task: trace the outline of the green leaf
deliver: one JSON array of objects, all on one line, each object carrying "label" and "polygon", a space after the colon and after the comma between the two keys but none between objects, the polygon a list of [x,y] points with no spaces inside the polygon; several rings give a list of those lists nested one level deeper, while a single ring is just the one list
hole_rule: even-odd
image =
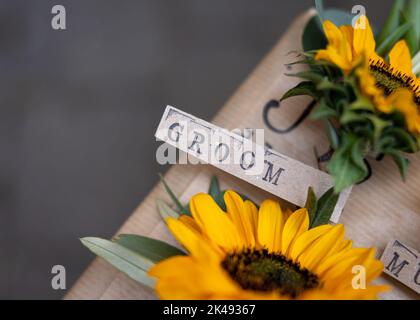
[{"label": "green leaf", "polygon": [[[220,192],[216,198],[214,198],[214,199],[217,204],[222,210],[226,212],[227,211],[226,204],[224,200],[224,195],[226,191],[227,190],[224,190]],[[241,197],[243,198],[242,195]]]},{"label": "green leaf", "polygon": [[355,142],[352,146],[351,151],[351,158],[353,163],[361,170],[366,172],[369,170],[368,169],[364,160],[364,155],[366,147],[366,143],[363,139],[359,138]]},{"label": "green leaf", "polygon": [[305,28],[302,35],[302,46],[304,51],[306,52],[320,49],[325,48],[327,44],[327,40],[325,36],[321,25],[318,14],[310,19]]},{"label": "green leaf", "polygon": [[324,11],[324,7],[323,0],[315,0],[315,7],[317,11],[318,15],[318,16],[320,19],[320,26],[322,26]]},{"label": "green leaf", "polygon": [[372,103],[367,97],[361,95],[359,96],[358,96],[357,100],[349,105],[349,109],[355,111],[366,111],[373,112],[375,111],[375,107]]},{"label": "green leaf", "polygon": [[393,150],[386,153],[391,156],[398,167],[402,178],[405,181],[409,164],[409,160],[402,155],[401,152],[400,152]]},{"label": "green leaf", "polygon": [[413,73],[416,74],[419,78],[420,74],[420,50],[415,56],[413,59]]},{"label": "green leaf", "polygon": [[381,43],[377,49],[377,54],[381,56],[385,56],[398,41],[402,39],[409,30],[411,25],[411,24],[407,22],[401,25],[397,28]]},{"label": "green leaf", "polygon": [[281,99],[280,102],[285,100],[291,97],[297,96],[306,95],[310,96],[318,100],[319,96],[318,92],[314,84],[315,83],[313,83],[309,81],[305,81],[307,82],[302,82],[300,83],[295,87],[286,92]]},{"label": "green leaf", "polygon": [[218,197],[221,191],[220,188],[219,182],[217,177],[216,176],[212,176],[210,184],[208,194],[214,199]]},{"label": "green leaf", "polygon": [[377,149],[379,152],[386,153],[386,151],[390,150],[394,147],[395,143],[395,139],[393,136],[389,135],[384,135],[382,136],[381,136],[377,145]]},{"label": "green leaf", "polygon": [[312,223],[311,222],[310,228],[314,228],[321,225],[328,224],[333,213],[339,198],[339,194],[334,192],[334,188],[330,188],[318,201],[318,205],[316,215]]},{"label": "green leaf", "polygon": [[179,218],[179,214],[165,203],[165,202],[159,199],[157,199],[156,202],[158,210],[163,220],[166,220],[166,218],[171,217],[177,219]]},{"label": "green leaf", "polygon": [[354,146],[359,143],[357,138],[350,134],[344,134],[342,138],[343,140],[342,145],[336,150],[328,164],[329,173],[333,176],[335,184],[335,188],[336,194],[344,190],[344,189],[362,181],[366,177],[368,173],[367,167],[362,168],[359,163],[355,163],[352,158],[353,148],[357,148]]},{"label": "green leaf", "polygon": [[312,187],[309,187],[308,190],[307,197],[305,205],[305,207],[308,211],[309,215],[309,225],[312,225],[316,215],[318,203],[317,202],[316,196]]},{"label": "green leaf", "polygon": [[379,45],[383,44],[394,31],[396,29],[397,29],[400,23],[400,11],[403,9],[405,0],[394,0],[393,5],[381,32],[378,37],[377,40],[378,45]]},{"label": "green leaf", "polygon": [[391,122],[384,120],[375,115],[366,115],[366,118],[372,123],[374,130],[373,137],[376,144],[379,140],[385,128],[392,124],[391,123]]},{"label": "green leaf", "polygon": [[352,25],[352,21],[354,17],[353,15],[346,11],[335,9],[328,9],[323,11],[323,20],[329,20],[339,27],[343,25]]},{"label": "green leaf", "polygon": [[335,150],[339,147],[340,141],[337,130],[330,121],[326,121],[326,130],[327,134],[331,147]]},{"label": "green leaf", "polygon": [[190,207],[190,203],[188,203],[185,207],[183,213],[184,214],[189,216],[192,217],[192,215]]},{"label": "green leaf", "polygon": [[340,93],[346,96],[347,94],[347,92],[343,84],[337,84],[330,81],[326,79],[324,79],[324,80],[317,84],[316,89],[321,91],[324,90],[335,91]]},{"label": "green leaf", "polygon": [[160,179],[163,184],[166,191],[174,203],[177,207],[179,211],[183,214],[187,215],[191,215],[191,214],[181,203],[170,188],[164,179],[164,178],[160,173],[159,175]]},{"label": "green leaf", "polygon": [[412,22],[408,19],[405,13],[401,12],[401,19],[402,23],[409,23],[410,27],[405,36],[405,39],[408,46],[410,50],[411,56],[414,56],[418,50],[419,43],[418,42],[416,32]]},{"label": "green leaf", "polygon": [[322,76],[318,73],[311,71],[303,71],[293,74],[286,74],[286,76],[295,77],[302,78],[300,79],[308,80],[316,84],[317,84],[324,80],[324,77]]},{"label": "green leaf", "polygon": [[311,119],[316,120],[318,120],[328,118],[334,118],[337,116],[337,112],[332,108],[328,105],[324,98],[322,98],[319,103],[318,105],[311,114]]},{"label": "green leaf", "polygon": [[417,41],[417,45],[419,46],[420,40],[420,1],[418,0],[409,0],[406,7],[405,14],[408,18],[412,25],[414,33],[415,33]]},{"label": "green leaf", "polygon": [[367,119],[361,114],[358,113],[350,110],[346,110],[342,115],[340,118],[340,123],[344,125],[356,122],[366,122]]},{"label": "green leaf", "polygon": [[223,211],[226,211],[226,205],[224,199],[224,197],[225,191],[220,190],[220,187],[219,182],[216,176],[213,176],[211,180],[211,181],[208,193],[214,200]]},{"label": "green leaf", "polygon": [[387,129],[384,134],[386,136],[391,136],[393,137],[395,142],[393,146],[394,149],[398,149],[405,152],[415,152],[418,150],[416,142],[412,135],[409,134],[405,129],[396,127],[392,127],[388,129]]},{"label": "green leaf", "polygon": [[185,253],[179,249],[164,242],[159,240],[147,237],[136,235],[122,234],[117,237],[112,241],[128,249],[153,262],[153,263],[157,263],[165,259],[169,258],[173,256],[185,255]]},{"label": "green leaf", "polygon": [[135,252],[124,247],[117,243],[99,238],[88,237],[80,239],[82,243],[90,250],[97,255],[103,258],[117,269],[123,272],[133,279],[153,289],[155,281],[147,275],[148,270],[155,264],[152,261],[143,257]]}]

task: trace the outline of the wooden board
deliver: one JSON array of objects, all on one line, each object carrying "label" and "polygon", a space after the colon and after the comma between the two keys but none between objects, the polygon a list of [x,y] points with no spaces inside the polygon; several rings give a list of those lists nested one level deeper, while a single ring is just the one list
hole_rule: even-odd
[{"label": "wooden board", "polygon": [[[315,146],[321,152],[327,151],[328,145],[322,124],[306,119],[299,127],[287,134],[279,135],[268,128],[263,120],[263,108],[270,100],[278,98],[299,81],[284,74],[299,70],[294,66],[291,70],[285,63],[296,61],[296,56],[289,53],[294,50],[301,50],[300,40],[303,28],[310,17],[315,13],[311,10],[296,19],[278,43],[220,111],[212,121],[216,125],[229,129],[240,128],[264,128],[266,140],[279,152],[314,167],[318,165],[313,151]],[[391,239],[397,239],[410,246],[416,248],[420,242],[420,215],[415,212],[420,212],[420,160],[418,156],[410,156],[411,164],[406,183],[401,181],[398,170],[390,160],[380,162],[372,161],[373,177],[363,184],[354,187],[340,220],[345,225],[347,237],[353,239],[355,246],[378,247],[378,257]],[[65,299],[154,299],[153,293],[120,273],[100,259],[95,259],[67,295]],[[161,185],[157,185],[117,233],[135,233],[170,241],[173,241],[163,225],[155,205],[156,198],[169,200]],[[176,187],[177,194],[182,196],[185,202],[194,193],[207,190],[210,177],[214,172],[211,166],[199,165],[174,165],[164,177],[169,184]],[[309,102],[305,97],[293,98],[282,104],[281,108],[270,110],[269,117],[270,123],[277,127],[287,127],[298,118]],[[232,177],[219,172],[218,176],[226,187],[241,190],[255,200],[270,196],[263,191]],[[394,286],[394,290],[383,295],[383,299],[418,299],[418,294],[386,276],[377,281]]]}]

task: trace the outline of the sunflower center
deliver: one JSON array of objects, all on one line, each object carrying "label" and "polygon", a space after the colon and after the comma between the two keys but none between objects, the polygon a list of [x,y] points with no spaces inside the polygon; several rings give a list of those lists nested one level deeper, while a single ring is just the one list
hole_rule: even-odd
[{"label": "sunflower center", "polygon": [[301,268],[299,264],[293,262],[281,254],[271,253],[266,250],[256,250],[246,249],[240,252],[228,254],[222,262],[222,266],[237,283],[245,290],[266,291],[276,291],[283,295],[287,295],[294,299],[305,291],[319,286],[320,282],[317,276],[306,269]]},{"label": "sunflower center", "polygon": [[420,89],[416,82],[414,77],[406,74],[400,71],[395,70],[392,66],[382,61],[374,60],[370,60],[370,70],[375,78],[377,86],[383,89],[386,95],[388,95],[400,88],[406,88],[410,90],[413,94],[413,98],[418,107],[420,107]]}]

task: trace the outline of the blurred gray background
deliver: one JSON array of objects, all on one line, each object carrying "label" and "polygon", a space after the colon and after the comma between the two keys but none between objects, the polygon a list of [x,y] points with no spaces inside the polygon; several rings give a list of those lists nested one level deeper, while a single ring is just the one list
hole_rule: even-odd
[{"label": "blurred gray background", "polygon": [[[159,0],[85,1],[81,0],[29,1],[0,1],[0,283],[0,299],[48,299],[61,298],[65,291],[51,289],[51,267],[56,264],[65,265],[68,290],[94,256],[78,242],[78,238],[89,235],[110,238],[158,180],[157,173],[167,170],[156,164],[154,131],[166,104],[171,104],[209,120],[279,38],[293,19],[313,4],[311,0],[282,1],[278,0],[183,0],[171,1]],[[326,0],[326,5],[340,7],[350,11],[354,4],[364,4],[374,23],[381,25],[392,1]],[[67,12],[67,31],[56,31],[51,28],[51,7],[56,4],[64,5]]]}]

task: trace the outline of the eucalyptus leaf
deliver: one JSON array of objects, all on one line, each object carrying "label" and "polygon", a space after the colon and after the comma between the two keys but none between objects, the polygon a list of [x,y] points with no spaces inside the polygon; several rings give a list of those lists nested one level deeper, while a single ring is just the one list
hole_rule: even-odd
[{"label": "eucalyptus leaf", "polygon": [[318,201],[316,214],[309,228],[314,228],[321,225],[328,224],[333,213],[339,198],[339,194],[334,192],[334,188],[330,188]]},{"label": "eucalyptus leaf", "polygon": [[179,249],[164,242],[159,240],[147,237],[136,235],[123,234],[116,237],[113,241],[122,246],[136,253],[153,262],[153,263],[157,263],[165,259],[169,258],[173,256],[185,255],[185,253]]},{"label": "eucalyptus leaf", "polygon": [[187,215],[191,217],[192,217],[192,215],[190,205],[190,201],[184,208],[183,214]]},{"label": "eucalyptus leaf", "polygon": [[159,214],[160,214],[163,219],[164,220],[165,220],[169,217],[176,219],[180,218],[179,217],[179,213],[178,213],[170,207],[163,201],[159,199],[157,199],[156,202]]},{"label": "eucalyptus leaf", "polygon": [[117,243],[99,238],[88,237],[80,239],[83,244],[94,253],[104,259],[116,268],[126,274],[133,279],[153,289],[155,281],[147,275],[148,270],[155,264],[150,260],[145,258],[133,251],[128,249]]},{"label": "eucalyptus leaf", "polygon": [[177,207],[179,211],[183,214],[191,216],[191,213],[189,212],[188,207],[184,207],[173,192],[170,188],[166,182],[164,178],[160,173],[159,175],[160,179],[166,191],[174,203]]}]

